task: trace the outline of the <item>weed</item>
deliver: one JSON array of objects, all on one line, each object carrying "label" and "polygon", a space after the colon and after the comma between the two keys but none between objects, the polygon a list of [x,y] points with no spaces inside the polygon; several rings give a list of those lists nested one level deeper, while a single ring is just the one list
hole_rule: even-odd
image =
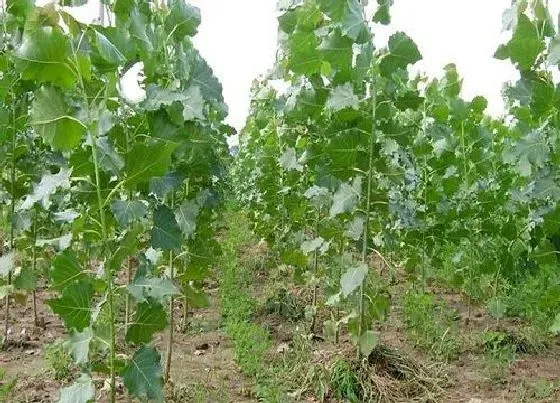
[{"label": "weed", "polygon": [[49,368],[53,372],[55,380],[65,380],[69,379],[71,374],[73,363],[72,357],[68,351],[66,343],[60,340],[46,346],[44,355],[44,359]]},{"label": "weed", "polygon": [[481,336],[485,354],[482,364],[482,369],[487,380],[492,384],[498,384],[502,383],[507,375],[507,372],[511,364],[515,359],[517,351],[519,347],[508,333],[499,331],[486,331]]},{"label": "weed", "polygon": [[285,288],[281,287],[273,290],[271,294],[266,301],[263,308],[266,314],[272,314],[280,316],[290,321],[296,322],[304,318],[305,312],[305,305],[295,296]]},{"label": "weed", "polygon": [[360,402],[360,381],[352,366],[345,359],[340,359],[334,363],[331,374],[330,385],[335,397],[341,399],[347,399],[351,402]]},{"label": "weed", "polygon": [[409,292],[404,299],[404,309],[405,323],[408,337],[414,342],[416,346],[432,354],[438,359],[448,360],[454,357],[458,352],[459,347],[457,341],[458,335],[455,327],[452,313],[448,311],[444,303],[436,303],[434,296],[429,294],[418,292]]},{"label": "weed", "polygon": [[5,379],[5,370],[1,368],[0,369],[0,401],[8,401],[8,397],[9,397],[16,383],[16,379],[14,379],[7,381]]}]

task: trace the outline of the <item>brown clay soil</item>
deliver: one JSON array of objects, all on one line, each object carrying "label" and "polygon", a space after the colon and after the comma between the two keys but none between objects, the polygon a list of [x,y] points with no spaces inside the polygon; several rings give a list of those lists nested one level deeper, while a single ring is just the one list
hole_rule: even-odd
[{"label": "brown clay soil", "polygon": [[[560,402],[560,346],[553,343],[541,354],[519,354],[499,382],[491,382],[483,369],[484,356],[476,344],[481,332],[495,327],[495,321],[487,315],[484,309],[474,308],[470,313],[470,321],[466,320],[468,313],[465,304],[458,295],[443,293],[437,290],[448,305],[458,310],[461,338],[467,345],[457,359],[441,367],[441,373],[447,376],[446,390],[434,401],[464,403]],[[216,288],[207,289],[211,302],[208,308],[197,310],[189,317],[189,331],[181,332],[181,304],[177,303],[174,310],[176,327],[172,371],[172,383],[167,387],[166,398],[168,402],[254,402],[252,381],[240,372],[235,362],[232,344],[222,329]],[[37,306],[40,326],[35,326],[30,298],[23,304],[12,303],[10,314],[10,341],[6,349],[0,352],[0,368],[6,371],[5,381],[16,379],[16,386],[8,402],[57,402],[62,383],[54,380],[43,358],[45,345],[65,337],[64,327],[44,302],[50,296],[43,289],[37,292]],[[398,296],[393,301],[388,323],[381,328],[381,342],[418,361],[429,362],[428,358],[409,343],[403,331],[401,307]],[[270,329],[275,345],[271,355],[283,354],[277,347],[290,342],[293,325],[276,316],[263,316],[258,319]],[[338,346],[326,341],[317,340],[312,343],[313,362],[327,365],[351,346],[344,336]],[[166,333],[157,335],[155,343],[164,357]],[[259,277],[255,291],[256,297],[262,299],[264,280]],[[296,401],[308,402],[319,401],[307,395]],[[103,379],[95,379],[97,390],[101,389]],[[105,395],[99,394],[97,402],[105,402]],[[130,402],[120,393],[119,402]],[[297,295],[308,295],[300,290],[293,290]],[[511,328],[520,324],[512,321]],[[3,306],[0,317],[3,323]],[[500,325],[508,327],[507,322]]]}]

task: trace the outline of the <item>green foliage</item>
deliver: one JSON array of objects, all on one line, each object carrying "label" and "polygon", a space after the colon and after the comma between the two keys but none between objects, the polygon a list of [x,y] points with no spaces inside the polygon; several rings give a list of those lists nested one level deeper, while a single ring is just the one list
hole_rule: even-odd
[{"label": "green foliage", "polygon": [[346,360],[340,359],[334,363],[331,373],[330,385],[336,397],[342,399],[347,399],[351,402],[360,402],[360,384],[359,379],[353,368]]},{"label": "green foliage", "polygon": [[456,328],[455,319],[453,313],[447,308],[443,302],[436,302],[435,297],[430,294],[412,291],[407,293],[404,298],[404,318],[408,336],[414,343],[418,347],[431,354],[437,359],[441,359],[448,360],[453,358],[458,352],[460,344],[460,336]]},{"label": "green foliage", "polygon": [[72,374],[73,364],[73,360],[68,350],[67,345],[65,342],[59,340],[45,347],[44,356],[44,360],[56,380],[68,380]]}]

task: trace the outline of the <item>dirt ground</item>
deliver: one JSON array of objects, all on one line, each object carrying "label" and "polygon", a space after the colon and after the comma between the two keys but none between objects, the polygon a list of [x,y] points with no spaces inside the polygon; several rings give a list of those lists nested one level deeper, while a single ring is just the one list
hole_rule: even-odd
[{"label": "dirt ground", "polygon": [[[177,302],[174,312],[176,326],[172,372],[172,384],[167,387],[166,402],[254,402],[252,381],[240,372],[235,362],[232,344],[222,329],[216,289],[208,289],[211,304],[208,308],[196,310],[190,317],[188,331],[182,332],[180,320],[182,308]],[[560,345],[553,344],[542,354],[519,354],[499,382],[490,382],[482,368],[484,357],[475,347],[477,343],[472,342],[473,348],[466,348],[457,359],[441,368],[441,372],[446,374],[448,380],[447,387],[437,401],[453,403],[560,402]],[[66,336],[61,323],[44,302],[50,296],[43,290],[37,291],[37,304],[40,327],[34,326],[31,297],[22,305],[12,305],[10,312],[11,343],[0,355],[0,368],[6,371],[4,382],[16,378],[16,386],[8,402],[57,402],[62,383],[55,380],[44,360],[44,346]],[[383,343],[421,362],[428,360],[423,354],[411,346],[403,332],[399,303],[395,303],[387,322],[381,330],[381,339]],[[493,327],[494,320],[487,315],[484,309],[474,308],[469,323],[464,319],[468,314],[459,296],[450,294],[443,297],[450,306],[458,308],[460,329],[464,342],[468,343],[483,331]],[[275,347],[289,341],[292,325],[275,316],[259,318],[271,331]],[[313,354],[319,361],[331,359],[349,346],[347,339],[343,338],[341,347],[324,340],[312,343]],[[164,357],[166,333],[156,335],[155,344]],[[255,293],[262,293],[262,283],[260,278]],[[101,387],[102,379],[96,379],[98,391]],[[119,401],[128,402],[121,394]],[[305,397],[302,401],[318,401]],[[282,354],[275,349],[270,354]],[[98,401],[105,401],[100,394]]]}]

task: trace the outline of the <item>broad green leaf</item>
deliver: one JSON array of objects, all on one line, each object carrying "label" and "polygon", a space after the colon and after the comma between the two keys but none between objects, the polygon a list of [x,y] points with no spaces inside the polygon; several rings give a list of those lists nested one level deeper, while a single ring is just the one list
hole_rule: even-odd
[{"label": "broad green leaf", "polygon": [[20,269],[15,271],[14,276],[13,282],[15,290],[35,290],[37,285],[37,275],[33,270],[31,266],[25,266]]},{"label": "broad green leaf", "polygon": [[137,200],[116,200],[111,205],[111,210],[116,219],[120,226],[124,228],[128,226],[128,225],[145,217],[148,211],[148,208],[144,201]]},{"label": "broad green leaf", "polygon": [[500,298],[495,297],[490,300],[487,305],[488,310],[491,315],[496,319],[500,319],[504,317],[506,313],[507,309],[507,307],[504,303]]},{"label": "broad green leaf", "polygon": [[167,315],[161,304],[148,301],[137,304],[135,318],[131,323],[126,334],[126,341],[138,344],[143,343],[149,343],[152,339],[153,334],[166,328],[167,324]]},{"label": "broad green leaf", "polygon": [[303,253],[308,254],[315,251],[316,250],[320,249],[323,245],[325,241],[322,237],[318,237],[313,239],[304,241],[301,245],[301,249]]},{"label": "broad green leaf", "polygon": [[212,70],[208,64],[200,55],[198,51],[194,50],[195,55],[192,64],[191,78],[190,79],[193,85],[199,87],[204,98],[209,101],[214,101],[223,102],[224,100],[222,93],[222,86],[219,80],[214,75]]},{"label": "broad green leaf", "polygon": [[335,112],[348,108],[357,109],[359,108],[359,100],[358,96],[354,94],[354,91],[350,82],[345,84],[334,88],[329,97],[325,106],[332,111]]},{"label": "broad green leaf", "polygon": [[560,36],[556,36],[558,37],[553,38],[550,43],[548,53],[548,64],[551,65],[559,65],[560,63]]},{"label": "broad green leaf", "polygon": [[361,192],[361,177],[356,177],[351,185],[347,183],[343,183],[336,192],[333,197],[333,203],[330,209],[330,217],[333,218],[340,214],[350,212],[354,210],[358,204]]},{"label": "broad green leaf", "polygon": [[85,328],[89,326],[91,317],[92,309],[91,305],[93,296],[93,286],[88,282],[82,280],[66,286],[63,291],[62,296],[58,298],[48,300],[47,303],[55,313],[61,317],[67,329],[75,329],[80,332]]},{"label": "broad green leaf", "polygon": [[339,26],[343,34],[355,41],[367,36],[368,32],[366,22],[363,17],[364,14],[359,0],[319,0],[319,3],[322,10],[332,19],[333,23]]},{"label": "broad green leaf", "polygon": [[172,210],[165,206],[159,206],[154,213],[154,225],[151,234],[151,246],[156,249],[158,248],[166,250],[180,249],[182,242],[181,230],[178,225]]},{"label": "broad green leaf", "polygon": [[136,352],[123,372],[123,377],[124,383],[131,396],[134,396],[141,399],[150,399],[159,402],[164,402],[163,385],[163,381],[160,354],[153,347],[144,345]]},{"label": "broad green leaf", "polygon": [[118,175],[124,166],[124,161],[120,154],[116,151],[114,147],[107,138],[108,137],[98,137],[96,142],[98,154],[98,163],[104,171],[114,175]]},{"label": "broad green leaf", "polygon": [[555,318],[552,324],[549,328],[549,331],[554,334],[560,334],[560,313],[559,313],[557,314],[556,314]]},{"label": "broad green leaf", "polygon": [[52,147],[56,150],[67,151],[76,147],[82,139],[86,131],[86,126],[79,120],[72,116],[63,96],[59,91],[52,87],[42,87],[35,92],[31,110],[31,124],[42,138]]},{"label": "broad green leaf", "polygon": [[352,47],[353,43],[349,38],[342,35],[340,30],[336,29],[323,39],[319,47],[323,58],[328,63],[330,67],[336,71],[344,71],[349,70],[352,66],[353,49]]},{"label": "broad green leaf", "polygon": [[389,25],[391,21],[390,8],[393,4],[394,0],[377,0],[378,4],[378,7],[373,17],[373,21],[380,23],[384,25]]},{"label": "broad green leaf", "polygon": [[91,327],[87,327],[82,332],[72,331],[70,338],[70,352],[76,364],[83,364],[88,362],[90,343],[93,338],[93,332]]},{"label": "broad green leaf", "polygon": [[[50,83],[67,88],[72,86],[76,81],[77,77],[75,72],[70,66],[70,45],[69,38],[61,32],[60,27],[44,26],[30,26],[28,19],[28,23],[20,45],[16,50],[14,55],[16,59],[16,67],[22,74],[23,79],[28,80],[34,80],[38,83]],[[40,9],[36,8],[34,12],[38,14]]]},{"label": "broad green leaf", "polygon": [[328,188],[314,185],[307,190],[304,194],[304,197],[311,201],[311,202],[315,207],[320,208],[330,205],[332,201],[332,197],[330,192]]},{"label": "broad green leaf", "polygon": [[67,387],[61,389],[61,395],[58,403],[87,403],[95,401],[95,386],[91,378],[86,374],[82,374],[80,378],[74,382],[71,386]]},{"label": "broad green leaf", "polygon": [[109,259],[107,263],[108,270],[117,271],[121,268],[122,263],[126,257],[132,256],[136,254],[138,250],[139,239],[143,231],[142,225],[138,224],[127,232],[124,237],[120,240],[116,249],[112,254]]},{"label": "broad green leaf", "polygon": [[201,18],[200,9],[183,0],[172,0],[170,12],[165,21],[165,29],[168,35],[172,35],[177,41],[183,40],[185,36],[193,36],[197,33],[197,29],[201,22]]},{"label": "broad green leaf", "polygon": [[177,145],[170,143],[158,142],[156,143],[136,143],[130,151],[125,155],[125,165],[124,170],[126,174],[126,188],[133,189],[137,184],[148,182],[150,178],[157,176],[161,176],[165,174],[171,165],[171,156]]},{"label": "broad green leaf", "polygon": [[359,342],[359,347],[360,353],[367,357],[373,352],[378,343],[378,337],[376,333],[370,330],[360,335]]},{"label": "broad green leaf", "polygon": [[313,32],[296,32],[290,37],[288,45],[289,47],[289,51],[287,67],[298,74],[311,75],[320,73],[323,64],[320,52],[318,39]]},{"label": "broad green leaf", "polygon": [[414,64],[423,58],[413,40],[403,32],[397,32],[390,37],[388,47],[389,53],[382,57],[379,65],[381,74],[385,77],[389,77],[394,73],[400,69],[406,69],[409,64]]},{"label": "broad green leaf", "polygon": [[12,285],[4,285],[0,286],[0,300],[1,300],[12,294],[14,291],[14,286]]},{"label": "broad green leaf", "polygon": [[99,32],[95,30],[96,44],[97,48],[102,58],[109,63],[117,65],[122,65],[126,60],[124,56],[118,49],[106,36]]},{"label": "broad green leaf", "polygon": [[34,0],[6,0],[7,7],[7,11],[11,14],[15,16],[22,17],[27,17],[33,10],[34,4]]},{"label": "broad green leaf", "polygon": [[364,228],[365,219],[362,217],[356,217],[349,223],[343,235],[355,241],[357,241],[362,237]]},{"label": "broad green leaf", "polygon": [[185,121],[189,121],[197,119],[204,119],[204,99],[201,91],[198,86],[191,86],[185,90],[177,90],[163,89],[155,85],[148,85],[146,91],[146,99],[143,105],[148,110],[155,111],[165,106],[170,107],[175,103],[179,103],[183,110],[182,114]]},{"label": "broad green leaf", "polygon": [[279,158],[278,162],[284,169],[286,171],[290,171],[295,170],[302,173],[304,167],[299,163],[297,157],[295,149],[289,146]]},{"label": "broad green leaf", "polygon": [[529,255],[530,258],[534,260],[541,265],[547,265],[556,266],[558,261],[556,247],[547,239],[543,239],[539,244]]},{"label": "broad green leaf", "polygon": [[197,223],[197,217],[199,213],[200,209],[199,205],[195,201],[189,200],[185,200],[179,207],[175,212],[175,218],[179,227],[181,230],[185,239],[189,239],[195,231]]},{"label": "broad green leaf", "polygon": [[41,177],[41,181],[37,184],[33,184],[33,191],[31,194],[27,195],[24,201],[20,207],[21,210],[30,210],[35,204],[40,202],[44,209],[48,210],[51,205],[50,197],[60,189],[66,189],[70,188],[70,178],[72,173],[72,169],[61,168],[57,174],[46,173]]},{"label": "broad green leaf", "polygon": [[0,257],[0,277],[8,277],[9,273],[12,273],[14,269],[15,263],[15,252],[11,251],[13,252],[8,252],[8,253],[1,256]]},{"label": "broad green leaf", "polygon": [[519,69],[523,71],[531,69],[535,63],[538,56],[545,48],[544,41],[540,38],[539,33],[537,28],[525,14],[518,15],[518,22],[512,38],[507,45],[502,45],[495,54],[496,58],[501,59],[510,58],[512,62],[516,64]]},{"label": "broad green leaf", "polygon": [[149,277],[141,277],[134,280],[133,283],[127,286],[128,291],[139,303],[143,303],[147,301],[147,298],[150,298],[161,303],[167,297],[179,294],[179,290],[175,286],[171,280],[167,278]]},{"label": "broad green leaf", "polygon": [[84,276],[82,269],[82,264],[73,251],[69,250],[66,250],[54,258],[50,272],[50,288],[62,290],[69,284],[80,279]]},{"label": "broad green leaf", "polygon": [[347,297],[362,285],[368,273],[368,266],[364,264],[361,264],[356,266],[349,268],[347,272],[342,276],[340,281],[341,285],[341,292],[344,297]]},{"label": "broad green leaf", "polygon": [[167,172],[164,176],[158,177],[151,177],[149,184],[149,191],[154,194],[160,199],[165,199],[168,195],[170,193],[180,187],[184,180],[184,176],[176,172]]}]

